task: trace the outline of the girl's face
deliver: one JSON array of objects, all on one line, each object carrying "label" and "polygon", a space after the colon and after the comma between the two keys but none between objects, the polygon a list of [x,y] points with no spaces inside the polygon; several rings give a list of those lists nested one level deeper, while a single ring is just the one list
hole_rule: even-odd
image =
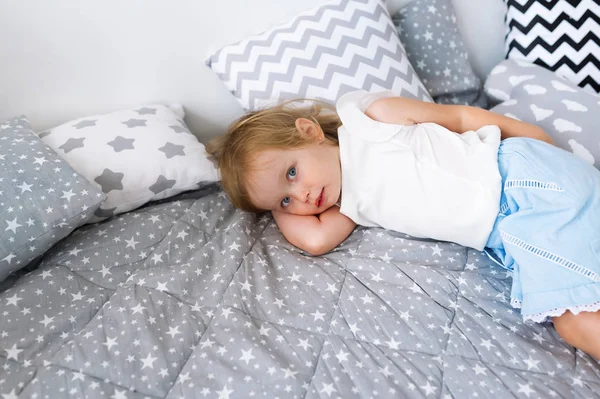
[{"label": "girl's face", "polygon": [[339,147],[325,140],[321,129],[318,125],[307,119],[301,118],[296,121],[297,129],[311,141],[308,145],[300,148],[285,150],[278,149],[272,150],[266,150],[258,154],[249,177],[249,192],[252,202],[259,208],[301,215],[315,215],[323,212],[332,206],[339,200],[341,189],[341,173]]}]

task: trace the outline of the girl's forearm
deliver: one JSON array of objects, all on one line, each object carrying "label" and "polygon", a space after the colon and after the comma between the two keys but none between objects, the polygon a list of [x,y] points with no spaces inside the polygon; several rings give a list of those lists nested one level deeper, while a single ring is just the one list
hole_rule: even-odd
[{"label": "girl's forearm", "polygon": [[476,130],[485,125],[497,125],[501,131],[501,139],[512,137],[527,137],[537,139],[554,145],[554,141],[543,129],[538,126],[507,117],[497,113],[474,107],[465,106],[461,108],[461,123],[462,127],[461,131]]},{"label": "girl's forearm", "polygon": [[339,212],[339,208],[336,205],[317,216],[311,215],[304,216],[285,213],[274,211],[272,213],[283,235],[290,243],[312,255],[322,255],[332,250],[344,241],[356,226],[354,222]]},{"label": "girl's forearm", "polygon": [[326,253],[332,250],[344,241],[350,234],[357,225],[349,218],[339,212],[339,207],[334,206],[318,216],[321,225],[319,233],[320,235],[313,244],[313,250],[310,254],[317,255]]}]

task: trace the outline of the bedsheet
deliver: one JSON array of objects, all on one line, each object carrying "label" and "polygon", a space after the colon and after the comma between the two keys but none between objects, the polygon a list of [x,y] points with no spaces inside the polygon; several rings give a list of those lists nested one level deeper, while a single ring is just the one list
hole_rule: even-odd
[{"label": "bedsheet", "polygon": [[423,397],[428,398],[597,397],[600,390],[600,366],[595,360],[565,344],[550,325],[523,323],[518,312],[508,305],[511,275],[489,260],[483,253],[454,244],[413,238],[376,228],[357,228],[339,248],[323,257],[310,257],[287,243],[268,214],[256,215],[234,209],[222,191],[214,186],[79,229],[45,254],[28,273],[8,280],[0,293],[0,394],[4,398],[297,398],[356,398]]}]

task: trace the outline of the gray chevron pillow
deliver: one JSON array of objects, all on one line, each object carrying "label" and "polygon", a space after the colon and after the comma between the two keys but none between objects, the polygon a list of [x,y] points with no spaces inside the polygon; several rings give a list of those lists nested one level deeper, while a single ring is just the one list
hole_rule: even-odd
[{"label": "gray chevron pillow", "polygon": [[380,0],[334,0],[298,16],[288,23],[219,50],[208,58],[206,63],[218,76],[246,110],[255,110],[282,100],[294,98],[313,98],[333,103],[345,93],[359,89],[370,91],[390,90],[400,95],[426,101],[433,101],[409,61],[384,3]]}]

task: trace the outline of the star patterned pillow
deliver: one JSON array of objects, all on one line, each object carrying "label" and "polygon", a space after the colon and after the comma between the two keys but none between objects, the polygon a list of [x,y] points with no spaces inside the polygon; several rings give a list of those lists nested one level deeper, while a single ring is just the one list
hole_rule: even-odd
[{"label": "star patterned pillow", "polygon": [[25,266],[91,217],[105,197],[103,193],[74,170],[50,148],[39,139],[23,115],[0,123],[0,281],[4,280],[9,274]]},{"label": "star patterned pillow", "polygon": [[449,104],[464,104],[486,108],[487,104],[481,81],[476,75],[472,68],[468,58],[467,48],[460,33],[453,5],[451,0],[413,0],[391,16],[397,29],[408,58],[426,88],[436,103]]},{"label": "star patterned pillow", "polygon": [[95,222],[136,208],[150,201],[170,197],[183,191],[197,188],[202,185],[218,180],[217,170],[207,156],[204,146],[188,129],[184,121],[184,112],[181,106],[153,105],[73,120],[38,135],[74,168],[107,195],[106,201],[97,209],[91,222]]}]

